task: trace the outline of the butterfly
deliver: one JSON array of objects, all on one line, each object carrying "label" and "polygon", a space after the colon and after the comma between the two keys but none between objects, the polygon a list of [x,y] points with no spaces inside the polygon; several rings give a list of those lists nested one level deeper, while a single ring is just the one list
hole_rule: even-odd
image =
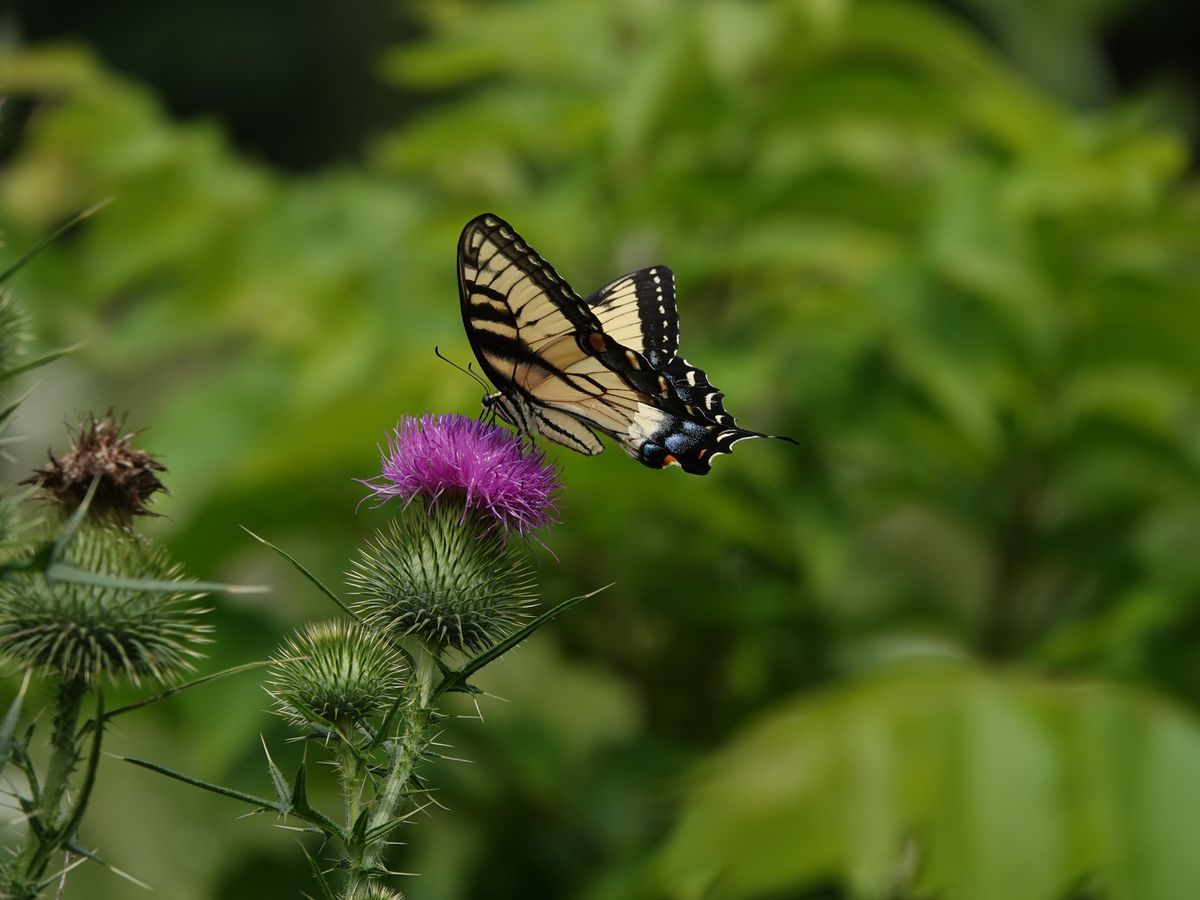
[{"label": "butterfly", "polygon": [[751,438],[778,438],[796,443],[792,438],[741,429],[723,405],[724,394],[710,383],[705,372],[678,355],[679,329],[672,270],[660,265],[623,275],[584,299],[505,221],[494,214],[482,214],[465,225],[458,246],[459,293],[464,327],[480,366],[498,390],[484,397],[483,407],[524,434],[538,435],[588,456],[603,451],[597,430],[619,443],[629,456],[654,469],[675,465],[692,474],[707,475],[714,457],[731,452],[737,442]]}]

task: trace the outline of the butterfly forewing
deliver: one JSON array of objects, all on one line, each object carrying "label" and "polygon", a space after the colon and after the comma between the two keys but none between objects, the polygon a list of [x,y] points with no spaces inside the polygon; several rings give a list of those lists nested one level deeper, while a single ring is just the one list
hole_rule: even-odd
[{"label": "butterfly forewing", "polygon": [[556,272],[504,221],[489,214],[469,222],[459,242],[460,299],[467,333],[486,373],[507,395],[517,391],[530,400],[567,404],[620,391],[630,396],[664,390],[650,363],[635,351],[606,336],[598,318]]},{"label": "butterfly forewing", "polygon": [[553,375],[560,370],[543,355],[545,348],[566,337],[570,342],[581,329],[599,330],[599,323],[565,281],[502,220],[486,214],[475,219],[464,229],[459,246],[460,297],[465,327],[479,360],[495,383],[523,382],[534,369]]}]

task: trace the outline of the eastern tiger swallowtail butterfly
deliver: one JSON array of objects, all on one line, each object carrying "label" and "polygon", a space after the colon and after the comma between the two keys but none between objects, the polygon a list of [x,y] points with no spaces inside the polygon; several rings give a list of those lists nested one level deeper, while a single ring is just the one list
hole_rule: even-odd
[{"label": "eastern tiger swallowtail butterfly", "polygon": [[606,433],[642,464],[658,469],[675,464],[692,474],[708,474],[713,457],[730,452],[737,442],[750,438],[785,437],[741,429],[723,405],[723,394],[710,383],[705,373],[677,354],[679,333],[672,271],[663,265],[642,269],[618,278],[583,300],[505,220],[485,213],[466,224],[458,246],[459,292],[465,329],[479,364],[498,390],[484,398],[484,407],[525,434],[539,435],[588,456],[604,450],[594,431]]}]

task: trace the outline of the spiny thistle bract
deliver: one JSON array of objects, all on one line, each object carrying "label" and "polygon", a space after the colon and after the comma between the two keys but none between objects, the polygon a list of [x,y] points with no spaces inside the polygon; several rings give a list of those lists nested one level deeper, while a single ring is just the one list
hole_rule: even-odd
[{"label": "spiny thistle bract", "polygon": [[405,659],[386,636],[341,619],[310,624],[287,641],[274,658],[265,687],[277,703],[276,712],[298,726],[329,723],[353,725],[375,715],[385,713],[408,684],[409,672]]},{"label": "spiny thistle bract", "polygon": [[370,884],[365,890],[356,892],[352,896],[347,894],[341,895],[341,900],[404,900],[404,895],[397,891],[379,884]]},{"label": "spiny thistle bract", "polygon": [[413,510],[381,531],[361,550],[347,577],[356,599],[352,607],[371,626],[388,630],[396,636],[414,635],[435,653],[451,648],[474,654],[502,640],[525,618],[536,599],[531,566],[499,529],[486,529],[478,520],[481,513],[466,511],[460,506],[440,503],[427,510]]},{"label": "spiny thistle bract", "polygon": [[[128,677],[136,684],[144,675],[160,681],[193,667],[191,660],[202,656],[195,646],[206,642],[211,627],[200,623],[197,617],[209,610],[196,604],[203,594],[190,590],[186,581],[180,581],[182,567],[170,561],[163,549],[127,528],[86,521],[66,549],[64,561],[80,570],[105,576],[179,582],[179,591],[152,591],[49,579],[40,572],[11,572],[0,583],[0,652],[20,663],[52,670],[65,679],[93,682],[102,675]],[[35,547],[57,535],[52,531],[30,545]]]}]

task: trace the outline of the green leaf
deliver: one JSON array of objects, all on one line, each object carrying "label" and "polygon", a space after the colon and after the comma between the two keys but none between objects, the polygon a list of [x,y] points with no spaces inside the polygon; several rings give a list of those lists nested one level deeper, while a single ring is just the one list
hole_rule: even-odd
[{"label": "green leaf", "polygon": [[80,343],[47,353],[19,365],[0,372],[0,381],[7,381],[22,373],[42,367],[81,348],[85,344]]},{"label": "green leaf", "polygon": [[96,586],[165,593],[186,592],[243,594],[264,593],[270,590],[268,586],[254,585],[236,585],[212,582],[160,580],[122,577],[87,571],[65,563],[55,562],[48,566],[45,573],[48,580],[69,582]]},{"label": "green leaf", "polygon": [[250,536],[278,554],[286,560],[350,617],[357,622],[358,618],[354,613],[338,596],[292,556],[282,549],[256,534],[244,526],[239,526]]},{"label": "green leaf", "polygon": [[20,406],[33,392],[33,387],[15,401],[0,411],[0,425],[4,424]]},{"label": "green leaf", "polygon": [[409,812],[374,827],[365,832],[365,840],[367,844],[374,843],[387,837],[393,832],[410,821],[413,816],[424,809],[426,805],[419,805]]},{"label": "green leaf", "polygon": [[897,894],[981,900],[1059,900],[1071,885],[1095,876],[1119,900],[1175,898],[1200,876],[1200,863],[1190,839],[1200,828],[1200,722],[1150,695],[1085,681],[1049,680],[947,663],[898,669],[788,704],[772,713],[708,762],[694,780],[678,825],[661,858],[664,881],[673,897],[752,897],[797,892],[816,884],[841,883],[855,898]]},{"label": "green leaf", "polygon": [[49,571],[50,567],[60,562],[64,557],[67,549],[85,520],[88,510],[100,483],[100,477],[98,473],[92,480],[84,497],[67,521],[44,557],[45,565],[45,571]]},{"label": "green leaf", "polygon": [[322,900],[339,900],[326,879],[325,874],[320,868],[317,862],[311,855],[302,842],[299,846],[307,861],[314,878],[320,888]]},{"label": "green leaf", "polygon": [[291,803],[295,814],[315,824],[329,836],[338,837],[344,844],[347,840],[346,831],[310,804],[307,795],[307,773],[305,763],[300,763],[290,791]]},{"label": "green leaf", "polygon": [[[92,206],[73,216],[21,255],[16,261],[0,272],[0,286],[4,283],[59,237],[106,206],[112,201],[106,199]],[[4,373],[0,378],[7,377],[8,373]]]},{"label": "green leaf", "polygon": [[468,681],[471,675],[518,645],[539,629],[555,619],[564,612],[581,602],[598,594],[612,586],[610,584],[585,594],[570,598],[538,616],[504,640],[488,650],[478,655],[458,669],[449,671],[431,693],[430,697],[431,701],[442,693],[457,691],[472,691]]},{"label": "green leaf", "polygon": [[[291,799],[291,803],[300,813],[309,814],[313,812],[307,797],[307,773],[305,764],[301,763],[298,768],[288,795]],[[286,790],[286,781],[283,786]]]},{"label": "green leaf", "polygon": [[[314,825],[327,836],[345,841],[345,832],[326,816],[310,806],[307,801],[301,776],[297,775],[297,784],[292,791],[293,804],[274,803],[266,799],[198,779],[145,760],[127,757],[117,757],[120,759],[198,788],[252,805],[259,811],[271,810],[281,815],[292,814]],[[295,803],[297,790],[303,803]]]},{"label": "green leaf", "polygon": [[260,739],[267,762],[269,776],[275,789],[280,807],[290,808],[294,805],[293,792],[289,787],[287,780],[272,758],[266,743],[265,738],[260,735]]},{"label": "green leaf", "polygon": [[153,890],[149,885],[113,865],[103,858],[73,841],[68,841],[63,844],[65,850],[75,855],[81,856],[100,865],[113,874],[145,890]]},{"label": "green leaf", "polygon": [[271,660],[251,662],[235,666],[176,685],[144,699],[113,709],[105,714],[105,720],[139,709],[193,688],[233,675],[270,665]]},{"label": "green leaf", "polygon": [[[368,756],[376,750],[387,737],[395,720],[403,706],[412,700],[402,692],[396,698],[381,722],[379,727],[369,743],[363,750],[363,755]],[[443,670],[443,677],[450,675],[449,670]],[[441,665],[440,660],[436,661]]]},{"label": "green leaf", "polygon": [[10,755],[17,725],[20,717],[23,702],[32,674],[31,670],[26,669],[21,684],[0,725],[0,772],[7,765]]},{"label": "green leaf", "polygon": [[240,801],[256,807],[259,811],[270,810],[283,815],[290,811],[287,807],[256,796],[201,780],[170,769],[152,762],[135,758],[117,756],[117,758],[201,789]]},{"label": "green leaf", "polygon": [[358,847],[362,847],[366,845],[367,841],[368,825],[371,817],[369,809],[363,809],[353,824],[350,835],[350,845]]},{"label": "green leaf", "polygon": [[85,812],[94,788],[101,752],[101,747],[104,731],[104,703],[102,689],[95,688],[96,706],[95,721],[100,724],[93,729],[91,749],[84,770],[83,780],[70,814],[59,832],[58,843],[70,839],[74,839],[79,825]]}]

